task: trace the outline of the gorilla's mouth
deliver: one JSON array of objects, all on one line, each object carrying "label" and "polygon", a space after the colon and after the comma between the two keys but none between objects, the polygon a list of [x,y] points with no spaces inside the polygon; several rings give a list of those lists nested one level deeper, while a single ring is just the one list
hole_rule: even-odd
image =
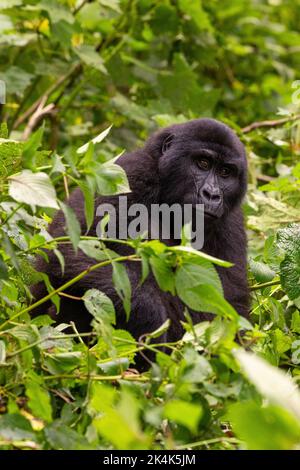
[{"label": "gorilla's mouth", "polygon": [[215,213],[213,213],[205,210],[204,212],[204,216],[209,219],[217,219],[220,217]]}]

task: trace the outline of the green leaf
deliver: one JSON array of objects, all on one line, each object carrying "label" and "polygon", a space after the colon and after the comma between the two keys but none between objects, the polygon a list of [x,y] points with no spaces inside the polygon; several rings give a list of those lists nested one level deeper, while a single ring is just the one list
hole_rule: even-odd
[{"label": "green leaf", "polygon": [[48,354],[45,360],[45,365],[51,374],[60,374],[69,373],[79,366],[82,356],[81,352],[77,351],[72,351],[70,352],[62,352],[58,353]]},{"label": "green leaf", "polygon": [[123,392],[119,403],[116,409],[112,408],[106,408],[105,414],[93,420],[93,425],[100,435],[104,437],[107,441],[111,443],[118,449],[127,450],[143,449],[147,448],[147,439],[142,432],[140,428],[138,419],[139,405],[137,400],[131,393]]},{"label": "green leaf", "polygon": [[238,322],[238,314],[234,309],[215,288],[210,285],[199,285],[189,289],[185,290],[177,282],[176,289],[178,294],[181,299],[187,306],[196,311],[201,312],[213,313],[221,316],[225,318],[229,318]]},{"label": "green leaf", "polygon": [[3,139],[8,139],[8,130],[7,123],[3,122],[0,125],[0,138]]},{"label": "green leaf", "polygon": [[75,20],[73,15],[71,14],[70,10],[67,6],[56,0],[41,0],[43,1],[39,2],[39,7],[44,10],[48,12],[52,22],[57,23],[62,20],[72,24]]},{"label": "green leaf", "polygon": [[209,262],[201,259],[202,260],[197,260],[197,264],[193,264],[193,260],[189,263],[185,262],[177,269],[176,274],[176,288],[181,292],[186,289],[194,288],[200,285],[210,285],[217,290],[222,294],[223,290],[221,282],[217,272],[213,265]]},{"label": "green leaf", "polygon": [[277,240],[278,245],[285,253],[285,257],[280,266],[280,278],[283,289],[285,290],[291,300],[294,300],[300,297],[300,224],[293,224],[286,228],[278,231]]},{"label": "green leaf", "polygon": [[248,449],[253,450],[286,450],[293,449],[295,445],[299,442],[300,436],[300,430],[299,423],[288,413],[284,409],[274,406],[263,407],[255,402],[248,401],[234,404],[230,406],[227,416],[232,426],[234,433],[245,442]]},{"label": "green leaf", "polygon": [[26,385],[26,394],[28,398],[28,405],[34,415],[35,416],[42,419],[47,422],[52,422],[52,410],[49,393],[44,387],[41,382],[41,378],[38,377],[34,372],[30,372],[27,376]]},{"label": "green leaf", "polygon": [[215,264],[219,266],[228,267],[230,267],[234,265],[230,262],[216,258],[205,253],[194,249],[193,247],[180,245],[178,246],[172,247],[168,247],[168,251],[174,252],[179,254],[180,255],[186,255],[187,261],[190,260],[190,262],[192,262],[192,258],[200,258]]},{"label": "green leaf", "polygon": [[129,319],[131,302],[131,284],[127,272],[125,265],[118,263],[113,263],[113,273],[112,278],[114,286],[120,298],[122,299],[124,308],[126,315],[127,320]]},{"label": "green leaf", "polygon": [[57,203],[55,190],[48,175],[42,172],[34,173],[29,170],[23,170],[22,172],[9,177],[9,195],[18,202],[28,204],[32,206],[48,207],[56,209],[60,209]]},{"label": "green leaf", "polygon": [[47,440],[53,449],[62,450],[95,450],[95,447],[90,445],[84,436],[83,436],[68,426],[64,424],[59,420],[57,420],[50,425],[46,427],[44,431]]},{"label": "green leaf", "polygon": [[154,331],[150,333],[147,334],[147,338],[158,338],[169,329],[171,321],[169,320],[171,319],[167,319],[161,326]]},{"label": "green leaf", "polygon": [[95,203],[94,194],[94,190],[88,182],[79,181],[78,184],[84,196],[85,217],[87,226],[87,231],[89,231],[92,225],[94,219]]},{"label": "green leaf", "polygon": [[201,260],[194,264],[185,263],[177,269],[176,273],[175,282],[177,294],[186,305],[192,309],[197,311],[214,313],[226,317],[237,319],[238,315],[230,304],[224,299],[222,285],[218,275],[212,264],[205,260]]},{"label": "green leaf", "polygon": [[100,165],[96,164],[95,171],[95,176],[97,188],[98,193],[102,195],[120,194],[124,194],[130,192],[129,184],[126,173],[122,167],[118,165],[113,163],[112,161],[108,161],[108,162]]},{"label": "green leaf", "polygon": [[198,85],[198,77],[185,58],[182,54],[176,53],[174,56],[172,72],[161,75],[158,79],[162,94],[166,98],[170,101],[173,107],[176,112],[182,112],[182,110],[191,110],[198,116],[211,114],[218,100],[220,93],[218,89],[209,90],[205,90]]},{"label": "green leaf", "polygon": [[259,357],[240,349],[234,352],[234,354],[240,363],[242,368],[252,383],[256,386],[260,393],[271,401],[281,406],[300,420],[300,393],[298,390],[296,385],[289,376],[282,371],[272,366]]},{"label": "green leaf", "polygon": [[172,266],[168,263],[168,259],[167,255],[161,254],[159,257],[154,255],[150,257],[149,261],[156,281],[159,286],[161,290],[170,292],[175,295],[174,271],[173,273]]},{"label": "green leaf", "polygon": [[1,254],[0,255],[0,279],[7,280],[8,278],[8,270],[6,265]]},{"label": "green leaf", "polygon": [[29,139],[25,144],[23,150],[23,156],[24,166],[25,168],[34,169],[35,165],[35,159],[36,153],[38,149],[41,145],[43,136],[44,128],[44,126],[41,126],[37,131],[32,134],[31,135]]},{"label": "green leaf", "polygon": [[69,236],[73,246],[76,251],[80,240],[81,231],[81,227],[76,215],[73,209],[69,206],[60,201],[60,206],[64,214],[66,226],[66,231]]},{"label": "green leaf", "polygon": [[0,364],[4,364],[6,360],[6,346],[4,341],[0,340]]},{"label": "green leaf", "polygon": [[12,414],[8,415],[0,416],[0,438],[12,443],[15,441],[29,440],[35,442],[36,442],[36,438],[33,432],[30,424],[27,419],[19,414]]},{"label": "green leaf", "polygon": [[85,144],[76,150],[78,154],[83,154],[87,152],[89,149],[90,142],[91,143],[95,144],[93,145],[100,143],[106,138],[110,131],[112,127],[112,125],[111,125],[103,131],[97,136],[90,141],[89,141]]},{"label": "green leaf", "polygon": [[256,261],[255,261],[251,259],[249,261],[250,268],[257,282],[260,283],[271,281],[275,276],[276,274],[268,265],[262,262]]},{"label": "green leaf", "polygon": [[102,363],[97,363],[98,366],[105,374],[110,375],[117,375],[122,373],[128,369],[129,365],[129,359],[126,357],[121,357],[123,358],[118,358],[111,361],[107,361]]},{"label": "green leaf", "polygon": [[[98,52],[96,52],[93,46],[83,44],[80,47],[74,48],[74,51],[86,65],[92,67],[106,75],[107,71],[104,65],[103,59],[101,57]],[[83,153],[85,152],[80,152]]]},{"label": "green leaf", "polygon": [[7,94],[14,94],[18,96],[18,97],[22,97],[24,93],[27,88],[31,83],[34,78],[34,76],[23,69],[17,66],[11,66],[3,73],[1,73],[1,78],[6,84],[6,90]]},{"label": "green leaf", "polygon": [[112,408],[116,399],[117,393],[116,389],[108,385],[104,384],[100,382],[93,382],[90,388],[88,410],[93,412],[102,413],[108,411]]},{"label": "green leaf", "polygon": [[296,333],[300,334],[300,315],[299,311],[295,311],[292,316],[291,326],[291,330]]},{"label": "green leaf", "polygon": [[201,31],[205,30],[209,31],[213,31],[213,29],[207,14],[203,9],[201,0],[193,1],[195,0],[179,0],[179,8],[184,14],[189,16],[192,21],[196,24],[197,28]]},{"label": "green leaf", "polygon": [[203,412],[201,405],[187,402],[178,399],[174,399],[166,403],[164,410],[164,416],[172,422],[173,421],[188,428],[191,432],[196,434],[198,427],[199,422],[202,416]]},{"label": "green leaf", "polygon": [[0,9],[8,9],[13,7],[16,6],[22,5],[22,0],[0,0]]},{"label": "green leaf", "polygon": [[97,320],[106,324],[115,324],[116,318],[114,306],[110,298],[108,297],[102,292],[96,289],[91,289],[86,291],[83,297],[83,300],[87,309],[93,316]]},{"label": "green leaf", "polygon": [[[98,261],[103,261],[107,259],[108,259],[108,255],[106,251],[103,250],[103,245],[100,241],[96,240],[80,240],[78,247],[81,251],[82,250],[85,255]],[[110,249],[108,253],[111,253]]]}]

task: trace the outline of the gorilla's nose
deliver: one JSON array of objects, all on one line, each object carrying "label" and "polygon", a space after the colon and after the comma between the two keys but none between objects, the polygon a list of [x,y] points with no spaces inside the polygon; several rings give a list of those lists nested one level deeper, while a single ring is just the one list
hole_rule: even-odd
[{"label": "gorilla's nose", "polygon": [[206,203],[217,206],[221,201],[221,196],[220,191],[216,188],[206,188],[208,187],[204,188],[200,191],[200,195],[204,204]]}]

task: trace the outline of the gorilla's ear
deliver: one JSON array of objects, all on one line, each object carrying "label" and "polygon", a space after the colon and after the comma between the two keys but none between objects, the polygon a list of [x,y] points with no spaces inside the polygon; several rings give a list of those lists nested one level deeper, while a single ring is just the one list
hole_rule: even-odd
[{"label": "gorilla's ear", "polygon": [[161,154],[164,154],[170,147],[174,139],[174,135],[173,134],[169,134],[164,140],[161,147]]},{"label": "gorilla's ear", "polygon": [[154,157],[158,159],[169,149],[175,136],[175,132],[173,132],[173,126],[169,128],[162,129],[150,136],[144,147],[145,151]]}]

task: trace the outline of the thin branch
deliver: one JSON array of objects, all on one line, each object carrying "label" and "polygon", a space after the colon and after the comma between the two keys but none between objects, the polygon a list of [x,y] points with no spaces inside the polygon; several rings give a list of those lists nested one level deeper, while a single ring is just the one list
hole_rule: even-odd
[{"label": "thin branch", "polygon": [[220,444],[224,443],[237,444],[235,445],[241,444],[242,441],[234,437],[217,437],[219,438],[215,438],[194,442],[178,446],[176,446],[175,450],[184,450],[196,447],[204,446],[208,446],[209,444],[213,444],[220,443]]},{"label": "thin branch", "polygon": [[59,295],[70,299],[78,301],[82,301],[82,297],[75,296],[62,292],[60,292]]},{"label": "thin branch", "polygon": [[84,5],[88,3],[90,1],[88,0],[83,0],[81,4],[80,4],[76,7],[74,8],[73,13],[74,17],[84,6]]},{"label": "thin branch", "polygon": [[260,121],[252,123],[245,127],[240,130],[244,133],[244,134],[252,131],[258,128],[267,127],[276,127],[284,124],[288,122],[292,122],[296,120],[300,119],[300,114],[296,114],[296,115],[283,118],[275,120],[268,120]]},{"label": "thin branch", "polygon": [[64,82],[70,78],[79,71],[81,67],[81,63],[77,63],[68,73],[61,77],[52,85],[48,89],[48,90],[29,107],[15,122],[13,125],[14,130],[27,120],[31,115],[31,114],[35,112],[42,102],[46,103],[51,94],[55,92]]},{"label": "thin branch", "polygon": [[109,381],[128,380],[147,382],[150,380],[147,376],[133,374],[124,376],[124,374],[114,375],[111,376],[99,375],[94,374],[89,376],[88,374],[57,374],[59,375],[43,376],[43,380],[61,380],[65,379],[80,380],[84,380],[89,379],[95,381]]},{"label": "thin branch", "polygon": [[261,174],[257,174],[259,175],[256,175],[257,180],[264,182],[267,182],[268,183],[274,180],[276,178],[268,175]]},{"label": "thin branch", "polygon": [[36,110],[32,115],[29,120],[27,125],[22,135],[22,140],[27,140],[31,134],[38,125],[45,117],[53,115],[55,113],[56,109],[55,104],[51,103],[44,107],[44,103],[46,100],[46,96],[44,96],[43,99],[40,104]]},{"label": "thin branch", "polygon": [[251,291],[258,290],[268,287],[275,286],[275,285],[279,285],[281,284],[280,280],[277,280],[273,281],[267,282],[260,284],[256,284],[250,287],[250,289]]}]

